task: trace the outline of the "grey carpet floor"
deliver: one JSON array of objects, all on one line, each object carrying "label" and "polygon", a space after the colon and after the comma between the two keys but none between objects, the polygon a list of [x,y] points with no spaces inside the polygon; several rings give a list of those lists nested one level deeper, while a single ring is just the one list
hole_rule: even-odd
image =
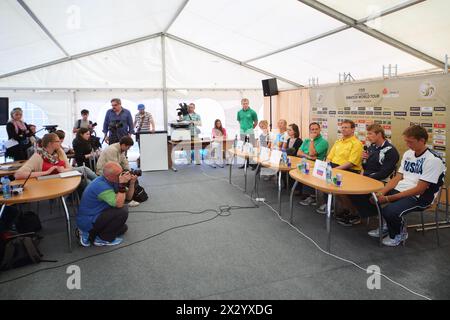
[{"label": "grey carpet floor", "polygon": [[[40,216],[44,226],[41,248],[46,259],[57,259],[58,263],[44,263],[0,273],[0,283],[46,268],[54,269],[41,271],[17,280],[0,284],[0,299],[204,299],[218,300],[227,299],[285,300],[308,299],[421,299],[406,289],[383,278],[380,290],[368,290],[367,285],[368,274],[349,263],[324,254],[312,243],[284,222],[268,207],[262,204],[257,208],[234,210],[228,215],[221,215],[211,212],[200,214],[178,213],[163,213],[159,211],[200,211],[226,205],[248,207],[254,205],[249,197],[236,187],[227,183],[228,169],[214,169],[204,166],[181,166],[178,172],[145,173],[140,182],[151,195],[151,199],[137,208],[130,209],[129,230],[119,248],[82,248],[75,243],[71,254],[67,249],[65,225],[61,209],[54,205],[52,216],[47,203],[40,203]],[[432,299],[450,299],[450,285],[448,277],[450,270],[450,229],[441,230],[441,246],[437,248],[434,231],[427,232],[425,236],[412,230],[406,247],[380,248],[376,240],[367,236],[368,226],[363,224],[348,229],[332,222],[332,254],[352,261],[364,268],[373,265],[379,266],[382,273],[409,289]],[[325,249],[326,243],[325,216],[315,213],[315,208],[296,205],[294,225]],[[81,271],[81,290],[68,290],[66,284],[69,276],[66,271],[68,265],[77,265]],[[260,195],[266,198],[268,203],[277,208],[276,182],[260,182]],[[233,169],[233,183],[243,188],[243,170]],[[284,189],[282,217],[288,219],[288,196]],[[248,190],[250,195],[253,184],[253,172],[249,171]],[[412,216],[408,222],[416,222],[418,217]]]}]

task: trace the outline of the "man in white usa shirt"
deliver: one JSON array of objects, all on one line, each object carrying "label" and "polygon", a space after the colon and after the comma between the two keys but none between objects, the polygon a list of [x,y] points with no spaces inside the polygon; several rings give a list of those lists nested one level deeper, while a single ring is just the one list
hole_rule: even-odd
[{"label": "man in white usa shirt", "polygon": [[[382,243],[387,246],[397,246],[406,240],[408,236],[403,220],[403,216],[413,211],[422,210],[430,206],[443,183],[446,169],[444,161],[435,153],[427,147],[428,134],[425,128],[418,125],[413,125],[403,132],[404,140],[410,150],[406,151],[403,156],[399,170],[395,177],[389,181],[383,189],[377,193],[377,197],[380,204],[387,204],[382,210],[382,215],[387,224],[383,226],[383,235],[387,234]],[[371,237],[379,237],[379,229],[368,232]]]}]

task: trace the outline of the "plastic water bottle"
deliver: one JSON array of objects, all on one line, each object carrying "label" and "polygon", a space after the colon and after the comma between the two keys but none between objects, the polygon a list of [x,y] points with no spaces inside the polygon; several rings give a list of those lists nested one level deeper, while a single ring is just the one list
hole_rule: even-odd
[{"label": "plastic water bottle", "polygon": [[10,179],[6,176],[1,179],[3,195],[4,200],[5,199],[10,199],[11,197],[11,188],[10,183],[11,183]]},{"label": "plastic water bottle", "polygon": [[287,165],[287,158],[288,160],[287,156],[286,149],[283,148],[282,151],[282,163]]},{"label": "plastic water bottle", "polygon": [[305,174],[306,172],[306,165],[307,163],[306,158],[302,157],[302,173]]},{"label": "plastic water bottle", "polygon": [[326,183],[328,184],[332,184],[332,167],[330,162],[327,163],[326,176]]}]

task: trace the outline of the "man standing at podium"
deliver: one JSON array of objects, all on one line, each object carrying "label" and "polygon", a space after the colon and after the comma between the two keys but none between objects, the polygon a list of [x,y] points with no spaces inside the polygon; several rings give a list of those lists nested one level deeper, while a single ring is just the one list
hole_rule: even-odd
[{"label": "man standing at podium", "polygon": [[[187,115],[183,116],[183,121],[191,122],[190,123],[191,139],[194,140],[198,139],[198,136],[201,130],[197,127],[202,125],[201,120],[201,116],[196,113],[195,112],[195,105],[194,103],[190,103],[188,107],[188,111],[189,113]],[[200,165],[201,163],[201,159],[200,150],[195,150],[194,152],[196,165]]]}]

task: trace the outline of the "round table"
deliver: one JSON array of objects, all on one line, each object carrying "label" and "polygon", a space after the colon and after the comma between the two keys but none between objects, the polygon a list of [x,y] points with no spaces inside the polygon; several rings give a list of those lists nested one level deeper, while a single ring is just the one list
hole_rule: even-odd
[{"label": "round table", "polygon": [[290,219],[293,224],[293,195],[298,183],[301,183],[328,194],[327,209],[327,214],[328,252],[330,249],[330,229],[331,209],[332,199],[333,195],[357,195],[372,194],[378,211],[380,222],[380,245],[382,241],[382,222],[381,211],[375,193],[383,189],[384,185],[382,182],[362,175],[339,169],[333,169],[333,177],[339,172],[342,176],[342,186],[338,187],[333,184],[327,184],[327,182],[317,177],[313,176],[313,172],[314,164],[312,163],[310,172],[308,175],[304,174],[297,169],[290,171],[289,176],[296,181],[295,182],[290,195]]},{"label": "round table", "polygon": [[[81,181],[81,177],[77,176],[78,177],[62,178],[57,178],[45,180],[38,180],[35,178],[30,178],[26,184],[23,193],[18,195],[14,195],[9,199],[4,199],[2,194],[0,197],[0,202],[2,205],[0,212],[0,219],[2,215],[5,207],[7,205],[20,204],[60,198],[62,202],[66,217],[68,241],[69,252],[71,250],[71,228],[69,212],[65,201],[64,196],[70,195],[72,193],[77,189]],[[23,184],[26,180],[16,180],[10,184],[12,185]]]},{"label": "round table", "polygon": [[[260,149],[256,148],[253,153],[249,153],[238,149],[230,149],[229,152],[233,157],[239,157],[250,160],[257,165],[255,176],[255,180],[254,189],[257,193],[257,184],[258,180],[257,178],[261,171],[261,167],[269,168],[277,171],[278,177],[278,211],[281,215],[281,196],[282,184],[281,182],[283,173],[287,173],[298,166],[297,165],[301,162],[301,158],[292,156],[288,156],[291,162],[291,166],[286,166],[288,165],[278,163],[276,165],[267,160],[262,161],[260,157]],[[244,174],[245,184],[244,193],[247,189],[247,161],[245,161],[244,168]],[[229,182],[231,185],[232,169],[233,158],[230,166],[229,178]],[[286,182],[289,186],[289,174]],[[269,152],[269,160],[270,158],[270,150]]]},{"label": "round table", "polygon": [[23,166],[23,164],[27,161],[15,161],[17,162],[5,163],[0,165],[1,166],[10,166],[15,167],[15,169],[1,170],[0,171],[0,177],[14,175],[19,168]]}]

